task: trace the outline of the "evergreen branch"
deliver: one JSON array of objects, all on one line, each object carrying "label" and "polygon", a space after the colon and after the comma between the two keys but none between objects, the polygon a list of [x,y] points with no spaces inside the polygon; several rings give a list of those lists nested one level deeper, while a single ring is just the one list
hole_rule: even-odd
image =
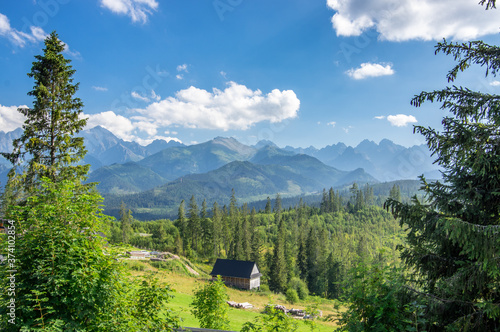
[{"label": "evergreen branch", "polygon": [[474,306],[476,303],[468,301],[464,301],[455,299],[444,299],[430,293],[425,293],[417,290],[407,285],[403,285],[403,289],[404,288],[414,293],[434,300],[443,303],[459,303],[461,304]]},{"label": "evergreen branch", "polygon": [[[443,52],[447,55],[454,55],[454,60],[459,61],[457,65],[451,69],[447,75],[448,82],[453,82],[457,77],[459,71],[462,72],[471,66],[471,64],[476,64],[482,66],[480,67],[486,66],[486,77],[490,73],[495,76],[498,69],[500,69],[500,48],[496,46],[492,46],[487,44],[482,41],[475,41],[461,44],[457,43],[448,43],[445,39],[444,41],[437,44],[435,53]],[[490,6],[488,3],[488,9]]]},{"label": "evergreen branch", "polygon": [[479,3],[480,5],[484,5],[486,2],[486,10],[494,8],[496,8],[496,0],[480,0]]}]

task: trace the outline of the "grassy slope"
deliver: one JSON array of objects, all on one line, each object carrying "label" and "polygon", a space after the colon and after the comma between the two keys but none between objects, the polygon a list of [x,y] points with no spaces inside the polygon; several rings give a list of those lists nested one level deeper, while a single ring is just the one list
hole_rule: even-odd
[{"label": "grassy slope", "polygon": [[[197,277],[186,275],[189,273],[182,273],[167,271],[161,269],[157,269],[144,262],[134,262],[135,265],[144,264],[147,270],[143,271],[139,271],[131,270],[131,278],[136,278],[147,273],[147,271],[154,271],[158,272],[160,281],[170,284],[175,291],[173,299],[168,303],[167,307],[172,310],[183,319],[182,325],[188,327],[199,327],[199,323],[190,312],[193,291],[204,284],[208,279],[207,275]],[[254,309],[248,310],[230,308],[229,312],[230,330],[239,331],[244,323],[248,321],[253,321],[270,301],[275,304],[280,304],[284,305],[288,308],[299,308],[304,309],[309,305],[313,304],[314,299],[293,305],[288,304],[282,295],[244,291],[228,288],[228,293],[230,301],[243,302],[250,302],[254,307]],[[318,308],[323,311],[323,317],[330,315],[336,315],[337,313],[334,309],[334,302],[323,299]],[[322,332],[330,332],[336,329],[336,324],[332,322],[319,320],[315,331]],[[298,320],[298,331],[310,331],[310,329],[303,321]],[[207,271],[207,266],[201,269]]]}]

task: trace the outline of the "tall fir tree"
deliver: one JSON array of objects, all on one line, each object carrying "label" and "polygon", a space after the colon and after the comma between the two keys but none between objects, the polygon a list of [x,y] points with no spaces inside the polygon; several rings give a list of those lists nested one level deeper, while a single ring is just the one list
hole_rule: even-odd
[{"label": "tall fir tree", "polygon": [[213,228],[212,228],[213,250],[213,256],[215,257],[219,257],[221,253],[221,240],[223,236],[222,233],[222,229],[223,229],[221,212],[220,211],[217,202],[214,202],[212,212],[212,224]]},{"label": "tall fir tree", "polygon": [[[42,55],[35,56],[35,61],[28,76],[34,79],[35,83],[33,90],[27,94],[35,98],[32,108],[19,108],[18,111],[26,117],[23,127],[23,133],[20,138],[13,140],[13,153],[2,153],[14,166],[9,174],[8,188],[5,192],[13,195],[12,198],[31,192],[38,186],[42,177],[47,177],[53,182],[76,179],[80,182],[84,180],[90,165],[77,165],[78,161],[82,160],[86,152],[84,145],[83,138],[73,136],[86,126],[87,119],[81,118],[83,107],[82,101],[74,96],[79,87],[79,83],[73,83],[73,76],[75,71],[70,64],[71,60],[65,59],[63,53],[65,45],[59,38],[57,32],[52,32],[45,40],[45,47]],[[21,168],[22,172],[18,173]]]},{"label": "tall fir tree", "polygon": [[189,243],[191,247],[195,252],[199,252],[199,239],[201,231],[201,225],[198,207],[195,197],[192,195],[189,205],[188,219],[187,224],[187,230],[188,234],[187,236],[189,239]]},{"label": "tall fir tree", "polygon": [[186,201],[182,200],[179,206],[178,211],[178,217],[176,221],[176,227],[178,228],[180,235],[180,241],[176,241],[176,245],[182,244],[182,248],[179,248],[181,252],[184,252],[185,248],[188,244],[188,232],[187,227],[188,229],[185,213],[185,202]]},{"label": "tall fir tree", "polygon": [[[416,291],[429,305],[424,317],[435,323],[433,330],[446,330],[498,331],[500,324],[500,267],[499,263],[500,251],[499,241],[500,219],[500,96],[474,91],[461,87],[453,86],[441,90],[420,93],[411,102],[416,107],[427,101],[441,103],[441,108],[451,113],[442,120],[443,131],[417,126],[414,130],[423,135],[438,164],[443,168],[443,181],[428,182],[422,175],[422,188],[427,195],[427,203],[420,202],[415,196],[411,204],[405,204],[389,198],[386,205],[408,230],[407,243],[402,252],[402,258],[418,275],[417,281],[422,288]],[[436,46],[436,53],[441,52],[453,56],[457,64],[447,74],[448,81],[453,83],[459,73],[474,64],[486,67],[486,74],[495,76],[500,67],[500,47],[488,45],[481,41],[462,43],[450,43],[445,40]],[[495,3],[488,0],[488,6]]]},{"label": "tall fir tree", "polygon": [[133,232],[132,227],[132,220],[133,222],[132,214],[130,209],[127,209],[126,204],[122,201],[119,212],[120,218],[121,235],[121,240],[124,244],[129,243],[130,243],[130,238]]}]

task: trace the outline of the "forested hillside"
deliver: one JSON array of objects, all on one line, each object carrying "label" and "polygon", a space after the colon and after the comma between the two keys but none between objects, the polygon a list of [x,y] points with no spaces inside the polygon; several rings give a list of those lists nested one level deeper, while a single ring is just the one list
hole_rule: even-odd
[{"label": "forested hillside", "polygon": [[[115,243],[124,242],[144,249],[175,252],[191,259],[214,262],[216,258],[224,257],[240,260],[249,260],[257,262],[266,282],[273,291],[284,292],[291,280],[302,280],[311,293],[330,298],[340,298],[348,270],[361,263],[395,263],[399,262],[396,246],[404,241],[404,233],[390,213],[377,206],[370,205],[374,197],[364,194],[364,190],[353,186],[351,199],[345,200],[331,189],[319,207],[311,207],[301,202],[293,208],[283,209],[279,194],[273,202],[269,199],[265,208],[258,211],[254,208],[250,210],[246,204],[239,204],[233,192],[229,205],[220,206],[215,202],[208,205],[205,200],[199,207],[194,196],[189,202],[182,202],[178,209],[178,218],[174,220],[161,220],[146,222],[136,221],[124,204],[121,209],[121,218],[112,224],[109,232],[110,240]],[[398,199],[398,192],[394,189],[392,198]]]}]

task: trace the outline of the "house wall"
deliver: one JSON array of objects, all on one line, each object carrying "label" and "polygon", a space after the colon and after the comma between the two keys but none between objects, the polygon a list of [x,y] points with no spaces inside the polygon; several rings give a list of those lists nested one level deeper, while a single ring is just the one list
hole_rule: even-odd
[{"label": "house wall", "polygon": [[[244,289],[248,290],[261,287],[260,286],[260,276],[259,278],[251,279],[253,280],[243,278],[227,277],[221,276],[222,279],[226,285]],[[216,276],[212,276],[212,280],[216,280],[217,278]]]},{"label": "house wall", "polygon": [[250,281],[250,288],[248,289],[260,288],[260,277],[252,279]]}]

